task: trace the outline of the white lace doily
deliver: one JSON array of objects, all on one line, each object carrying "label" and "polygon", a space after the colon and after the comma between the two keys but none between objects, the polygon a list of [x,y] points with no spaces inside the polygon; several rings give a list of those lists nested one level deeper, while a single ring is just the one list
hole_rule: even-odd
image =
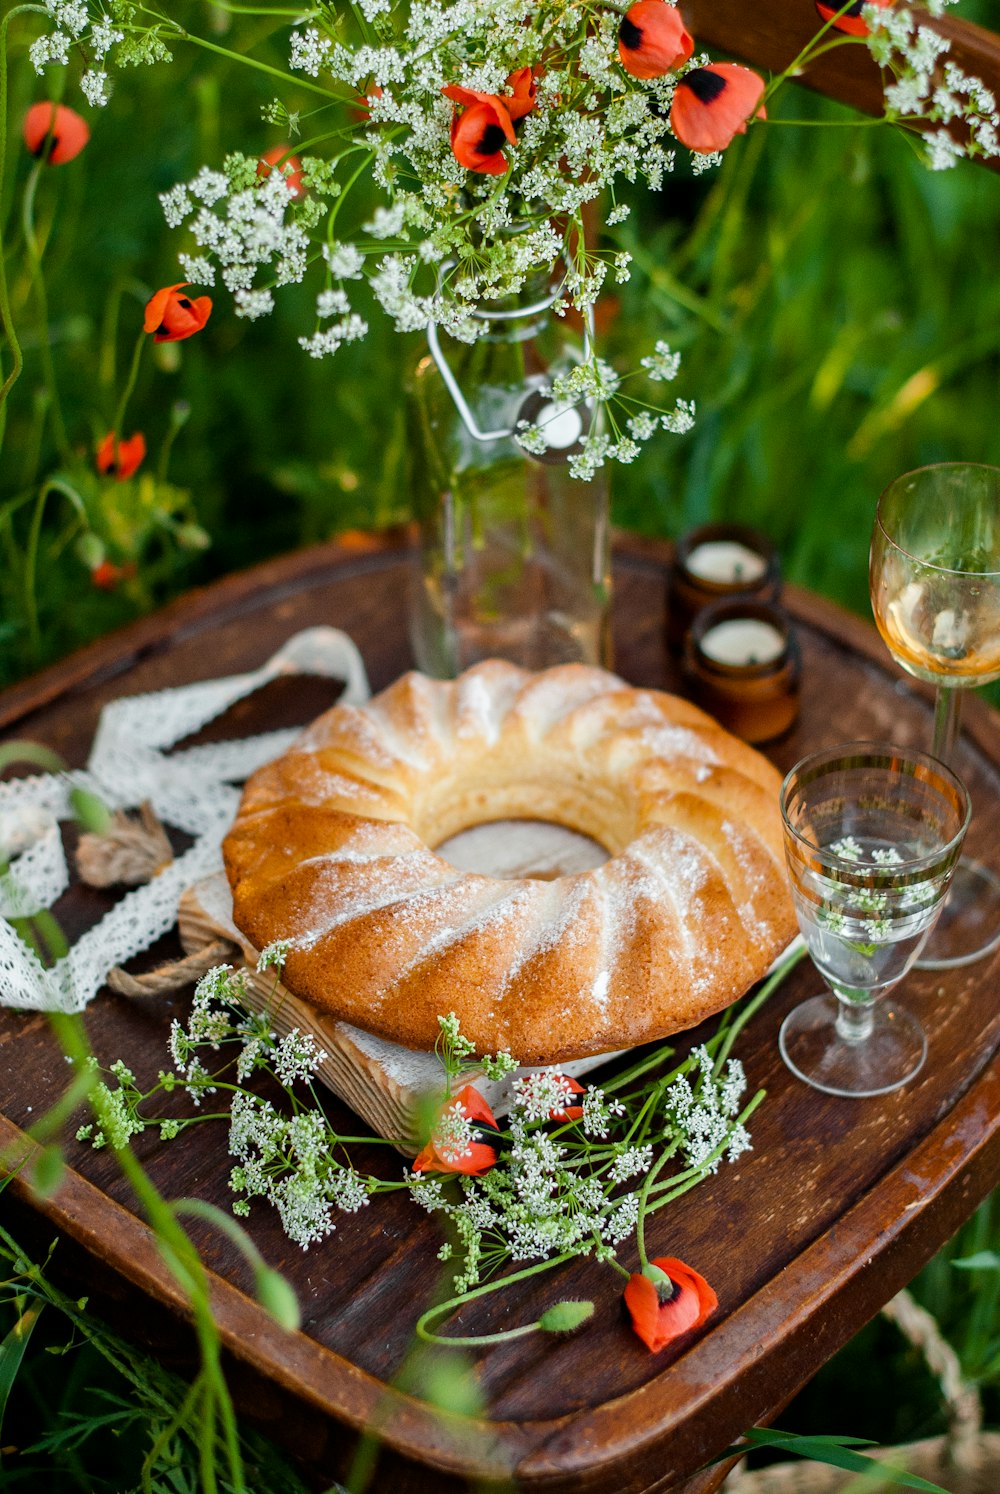
[{"label": "white lace doily", "polygon": [[[299,729],[275,731],[249,738],[195,747],[168,755],[170,748],[276,677],[300,672],[345,681],[341,701],[359,705],[371,695],[363,662],[353,640],[335,629],[318,626],[295,635],[259,671],[116,700],[103,709],[87,767],[60,774],[47,774],[0,782],[0,864],[11,863],[0,877],[0,1004],[21,1009],[80,1012],[103,985],[110,969],[143,951],[175,924],[180,896],[191,884],[221,867],[221,842],[237,810],[240,783],[254,770],[286,750]],[[125,894],[105,917],[80,937],[65,958],[46,969],[9,921],[50,908],[70,882],[58,821],[72,818],[71,795],[74,789],[90,790],[112,809],[131,809],[148,799],[160,820],[195,837],[193,845],[157,873],[149,883]]]}]

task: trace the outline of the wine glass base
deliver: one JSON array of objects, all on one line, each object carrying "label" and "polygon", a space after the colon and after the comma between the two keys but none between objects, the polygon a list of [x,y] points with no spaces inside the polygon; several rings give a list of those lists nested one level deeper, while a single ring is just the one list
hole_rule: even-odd
[{"label": "wine glass base", "polygon": [[1000,879],[982,863],[962,859],[957,866],[944,903],[934,927],[916,962],[917,968],[937,970],[963,966],[985,957],[1000,945]]},{"label": "wine glass base", "polygon": [[873,1026],[869,1037],[852,1043],[839,1036],[835,1025],[840,1004],[835,997],[826,993],[803,1002],[786,1017],[779,1034],[779,1050],[790,1071],[812,1087],[833,1095],[862,1098],[888,1094],[915,1077],[923,1066],[927,1050],[926,1038],[919,1023],[901,1008],[882,1001],[873,1008]]}]

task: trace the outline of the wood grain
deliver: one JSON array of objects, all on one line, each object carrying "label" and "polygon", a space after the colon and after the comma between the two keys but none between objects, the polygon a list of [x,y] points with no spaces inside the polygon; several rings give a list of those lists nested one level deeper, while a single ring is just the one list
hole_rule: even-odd
[{"label": "wood grain", "polygon": [[[286,1336],[254,1305],[246,1266],[228,1242],[199,1220],[191,1228],[212,1275],[215,1305],[241,1401],[331,1476],[342,1476],[353,1436],[374,1421],[386,1442],[383,1489],[444,1491],[476,1476],[554,1494],[644,1494],[682,1488],[709,1456],[778,1408],[948,1238],[1000,1175],[1000,1016],[994,996],[997,959],[959,971],[908,976],[905,997],[930,1032],[929,1064],[912,1086],[879,1100],[843,1101],[809,1092],[786,1073],[776,1051],[776,1028],[787,1009],[818,986],[817,977],[801,967],[740,1040],[750,1084],[769,1091],[754,1124],[754,1150],[652,1221],[652,1250],[682,1256],[705,1273],[720,1294],[720,1312],[703,1333],[651,1357],[621,1319],[618,1279],[591,1262],[545,1274],[498,1298],[467,1304],[450,1331],[481,1332],[530,1320],[555,1299],[588,1295],[597,1303],[593,1327],[569,1342],[527,1339],[474,1356],[490,1419],[456,1427],[397,1381],[408,1365],[413,1324],[440,1281],[436,1224],[395,1194],[342,1221],[328,1242],[303,1254],[286,1240],[272,1215],[256,1210],[249,1223],[259,1249],[292,1281],[304,1306],[303,1332]],[[371,549],[324,547],[275,561],[175,605],[0,697],[0,721],[11,734],[33,736],[82,764],[102,703],[116,696],[258,665],[294,630],[320,621],[347,628],[359,643],[375,690],[409,664],[401,637],[406,557],[396,542]],[[904,745],[930,741],[931,713],[927,698],[899,675],[870,627],[803,593],[788,591],[804,657],[803,713],[795,729],[767,752],[784,769],[812,748],[848,738],[889,736]],[[54,1198],[35,1199],[22,1179],[16,1197],[47,1232],[60,1231],[140,1328],[157,1314],[181,1324],[184,1306],[108,1153],[89,1153],[68,1142],[71,1170]],[[615,562],[615,638],[618,669],[634,682],[675,689],[683,684],[664,646],[666,548],[622,541]],[[17,1138],[65,1085],[66,1063],[37,1016],[0,1013],[0,1143]],[[169,1021],[186,1015],[186,997],[135,1003],[104,994],[87,1009],[87,1032],[104,1061],[124,1055],[145,1079],[163,1065]],[[958,765],[974,795],[970,852],[1000,865],[1000,734],[996,717],[972,700]],[[165,1195],[231,1201],[223,1132],[205,1127],[171,1148],[143,1135],[136,1149]],[[281,682],[229,712],[217,735],[305,721],[329,703],[329,686]],[[110,896],[75,887],[55,910],[71,934],[83,930],[107,907]],[[398,1177],[395,1154],[359,1147],[358,1165]],[[163,940],[148,963],[176,954],[177,941]],[[706,1494],[721,1475],[713,1473],[687,1491]],[[335,1123],[358,1126],[334,1104]]]}]

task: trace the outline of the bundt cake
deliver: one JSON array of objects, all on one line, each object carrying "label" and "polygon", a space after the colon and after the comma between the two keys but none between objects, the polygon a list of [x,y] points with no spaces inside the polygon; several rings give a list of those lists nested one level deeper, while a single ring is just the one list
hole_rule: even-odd
[{"label": "bundt cake", "polygon": [[[547,1063],[632,1046],[691,1026],[730,1003],[761,977],[794,934],[795,921],[785,879],[778,808],[779,775],[766,760],[686,702],[657,691],[633,688],[605,670],[568,664],[535,675],[500,661],[486,661],[449,683],[410,672],[362,707],[336,706],[312,724],[285,755],[252,775],[223,849],[237,925],[258,949],[279,938],[291,941],[282,981],[314,1006],[396,1043],[429,1050],[438,1036],[438,1015],[454,1011],[479,1053],[507,1049],[524,1063]],[[433,848],[474,824],[507,819],[546,819],[595,838],[611,858],[592,870],[546,880],[498,878],[455,870]]]}]

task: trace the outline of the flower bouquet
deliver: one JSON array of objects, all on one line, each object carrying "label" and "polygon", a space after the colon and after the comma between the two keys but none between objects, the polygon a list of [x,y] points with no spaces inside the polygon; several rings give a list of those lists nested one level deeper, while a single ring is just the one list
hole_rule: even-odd
[{"label": "flower bouquet", "polygon": [[[110,101],[115,67],[167,61],[177,45],[200,46],[244,63],[283,91],[262,106],[265,120],[286,136],[283,145],[228,154],[161,194],[167,222],[188,234],[179,258],[186,282],[229,290],[237,317],[267,316],[281,287],[309,279],[315,287],[315,322],[298,337],[305,353],[321,359],[366,336],[374,304],[402,331],[429,331],[431,354],[413,375],[411,488],[424,533],[424,564],[416,595],[414,630],[419,661],[437,673],[452,673],[488,653],[501,653],[529,666],[607,655],[607,494],[601,471],[609,461],[631,462],[655,432],[684,432],[694,421],[693,400],[663,401],[657,390],[677,376],[679,358],[655,333],[629,369],[615,369],[602,357],[592,322],[601,291],[630,275],[630,254],[614,241],[641,188],[659,194],[674,169],[708,170],[737,135],[765,120],[777,87],[831,47],[867,46],[885,73],[885,120],[914,131],[932,167],[997,151],[995,102],[986,89],[946,59],[947,43],[921,14],[886,4],[818,4],[817,36],[780,76],[767,81],[749,69],[700,54],[678,8],[665,0],[542,6],[522,0],[317,5],[289,26],[284,68],[219,43],[144,5],[45,0],[52,26],[30,48],[38,72],[82,58],[81,88],[94,108]],[[36,127],[31,148],[53,162],[66,159],[62,135]],[[931,18],[948,0],[931,0]]]}]

